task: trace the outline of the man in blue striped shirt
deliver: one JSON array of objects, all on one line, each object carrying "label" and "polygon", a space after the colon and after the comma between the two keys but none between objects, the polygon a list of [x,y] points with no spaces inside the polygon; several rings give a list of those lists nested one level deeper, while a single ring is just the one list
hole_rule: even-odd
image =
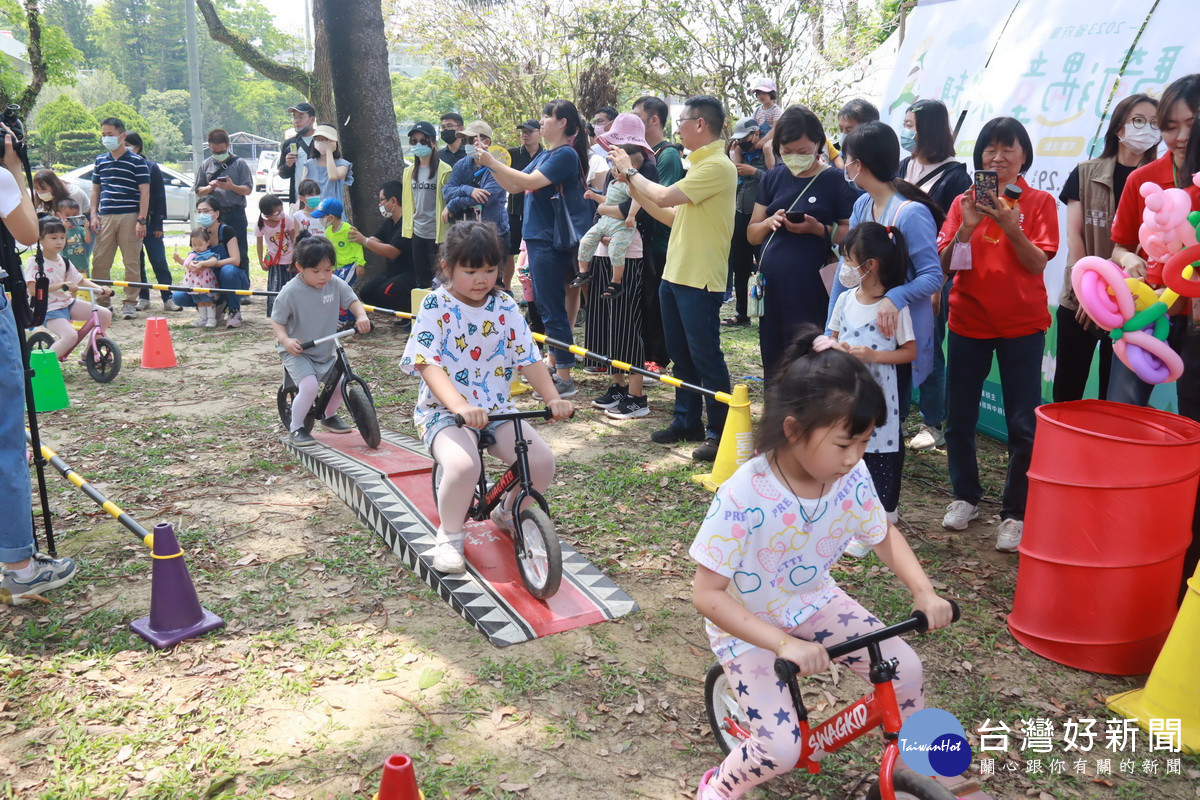
[{"label": "man in blue striped shirt", "polygon": [[[117,248],[121,249],[126,281],[137,282],[140,278],[140,255],[145,235],[149,203],[149,169],[145,160],[125,147],[125,124],[119,119],[111,116],[101,122],[101,142],[107,152],[96,157],[92,174],[91,221],[93,231],[99,234],[92,256],[92,278],[108,279]],[[122,315],[126,319],[137,318],[138,289],[126,287]],[[98,302],[107,303],[107,298],[99,298]]]}]

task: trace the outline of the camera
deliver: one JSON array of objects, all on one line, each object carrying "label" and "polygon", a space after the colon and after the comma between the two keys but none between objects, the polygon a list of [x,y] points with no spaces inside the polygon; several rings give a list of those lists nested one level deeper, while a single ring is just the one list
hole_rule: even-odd
[{"label": "camera", "polygon": [[[23,121],[19,115],[21,108],[18,104],[8,104],[0,115],[0,123],[7,127],[14,141],[14,148],[24,162],[26,159],[25,147],[26,143],[26,131]],[[0,158],[4,158],[6,145],[4,136],[0,136]]]}]

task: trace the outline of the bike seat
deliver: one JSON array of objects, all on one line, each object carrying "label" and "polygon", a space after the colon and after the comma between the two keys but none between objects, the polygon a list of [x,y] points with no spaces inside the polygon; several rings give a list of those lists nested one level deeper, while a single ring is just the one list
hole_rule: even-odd
[{"label": "bike seat", "polygon": [[485,449],[495,444],[496,442],[496,436],[490,431],[484,430],[479,433],[478,445],[480,449]]}]

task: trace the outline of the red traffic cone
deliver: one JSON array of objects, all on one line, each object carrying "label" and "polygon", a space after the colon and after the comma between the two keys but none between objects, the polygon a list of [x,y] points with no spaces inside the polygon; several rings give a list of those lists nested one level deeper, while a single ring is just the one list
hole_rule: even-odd
[{"label": "red traffic cone", "polygon": [[146,324],[141,363],[141,368],[156,369],[178,366],[166,319],[162,317],[151,317],[146,320]]},{"label": "red traffic cone", "polygon": [[424,800],[424,796],[417,785],[412,759],[404,754],[394,754],[387,759],[384,764],[379,792],[374,796],[374,800]]},{"label": "red traffic cone", "polygon": [[185,639],[194,638],[225,625],[224,620],[201,606],[183,558],[183,554],[171,525],[167,523],[159,523],[154,529],[152,551],[153,564],[151,608],[150,615],[134,621],[130,626],[133,631],[159,649],[170,647]]}]

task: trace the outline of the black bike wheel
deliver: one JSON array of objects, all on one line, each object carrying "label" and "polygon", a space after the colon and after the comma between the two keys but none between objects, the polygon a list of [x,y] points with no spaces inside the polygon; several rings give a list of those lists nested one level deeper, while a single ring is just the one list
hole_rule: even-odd
[{"label": "black bike wheel", "polygon": [[98,356],[91,349],[87,342],[83,345],[88,347],[85,357],[85,364],[90,377],[98,383],[109,383],[119,374],[122,363],[121,352],[116,343],[105,337],[98,337],[95,341]]},{"label": "black bike wheel", "polygon": [[28,352],[35,352],[49,350],[56,341],[55,337],[47,331],[37,331],[26,339]]},{"label": "black bike wheel", "polygon": [[558,591],[562,576],[561,548],[553,523],[540,507],[532,506],[520,512],[519,520],[526,553],[517,555],[517,561],[523,582],[532,596],[541,599],[549,598]]},{"label": "black bike wheel", "polygon": [[372,449],[378,448],[381,440],[379,425],[375,410],[367,393],[362,385],[355,383],[345,385],[345,400],[350,413],[365,443]]},{"label": "black bike wheel", "polygon": [[742,727],[748,727],[749,722],[737,701],[736,693],[729,684],[727,677],[720,664],[713,664],[708,671],[705,683],[705,703],[709,724],[720,749],[725,756],[737,745],[741,743],[741,739],[728,730],[725,720],[728,718],[737,721]]},{"label": "black bike wheel", "polygon": [[[940,784],[932,778],[920,775],[907,769],[896,769],[893,775],[893,786],[897,800],[956,800],[955,794],[946,787]],[[878,781],[871,785],[866,795],[866,800],[881,800],[882,796]]]},{"label": "black bike wheel", "polygon": [[[284,386],[279,389],[277,393],[277,411],[285,431],[290,431],[291,413],[291,407],[298,389],[294,386]],[[302,428],[307,432],[311,432],[313,425],[313,421],[310,413],[310,418]]]}]

